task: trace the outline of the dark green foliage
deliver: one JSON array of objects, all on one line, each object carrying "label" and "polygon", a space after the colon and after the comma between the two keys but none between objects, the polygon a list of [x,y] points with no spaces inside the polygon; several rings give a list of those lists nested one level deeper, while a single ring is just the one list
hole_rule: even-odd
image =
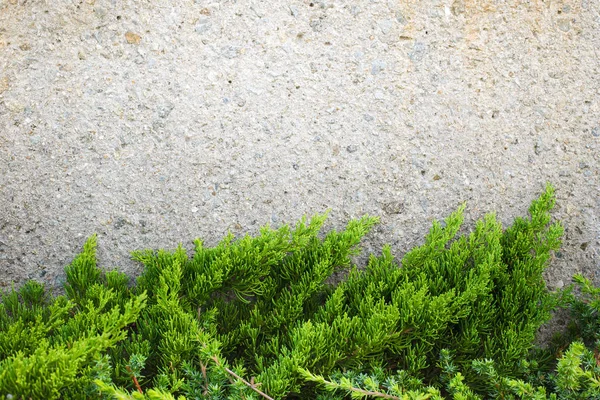
[{"label": "dark green foliage", "polygon": [[570,332],[571,336],[584,341],[588,346],[597,345],[600,340],[600,288],[594,287],[589,280],[579,274],[573,278],[582,295],[578,298],[573,297],[571,301],[571,311],[574,317]]},{"label": "dark green foliage", "polygon": [[[319,235],[326,215],[301,220],[295,228],[262,228],[259,236],[236,239],[230,234],[214,248],[205,248],[200,240],[195,240],[195,252],[190,258],[181,246],[173,252],[144,250],[133,254],[144,266],[144,272],[131,287],[128,277],[116,271],[104,272],[96,266],[95,235],[87,241],[82,252],[66,269],[65,296],[51,297],[35,281],[4,295],[0,304],[0,394],[25,398],[214,399],[301,398],[331,399],[377,397],[396,399],[493,399],[598,398],[600,393],[598,357],[600,291],[578,276],[585,297],[579,300],[568,291],[550,294],[541,275],[553,251],[559,248],[562,226],[550,223],[550,211],[555,203],[551,186],[530,206],[530,219],[518,219],[505,231],[492,214],[485,217],[468,236],[456,237],[463,220],[464,204],[442,224],[435,221],[423,245],[408,252],[398,264],[387,245],[379,257],[372,256],[364,270],[351,265],[351,258],[358,253],[358,243],[378,220],[369,216],[350,222],[344,231]],[[573,344],[563,340],[563,353],[556,354],[533,347],[534,335],[555,308],[570,305],[580,322],[571,329]],[[350,270],[347,279],[335,285],[329,277],[345,268]]]}]

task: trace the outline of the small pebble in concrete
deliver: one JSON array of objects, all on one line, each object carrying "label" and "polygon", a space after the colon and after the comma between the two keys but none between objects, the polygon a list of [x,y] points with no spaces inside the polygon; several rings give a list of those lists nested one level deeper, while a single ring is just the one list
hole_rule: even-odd
[{"label": "small pebble in concrete", "polygon": [[567,18],[563,18],[558,21],[558,27],[561,31],[566,32],[568,32],[570,29],[570,20]]},{"label": "small pebble in concrete", "polygon": [[386,68],[386,64],[384,61],[380,60],[376,60],[372,62],[371,74],[374,75],[376,75],[382,71]]},{"label": "small pebble in concrete", "polygon": [[452,5],[451,7],[451,11],[453,15],[458,16],[461,14],[465,13],[466,8],[463,0],[455,0]]},{"label": "small pebble in concrete", "polygon": [[323,23],[321,18],[316,18],[318,19],[312,19],[309,24],[313,31],[316,32],[321,32],[323,29]]},{"label": "small pebble in concrete", "polygon": [[128,222],[127,220],[121,217],[120,217],[115,220],[114,224],[113,224],[116,229],[119,229],[126,225]]},{"label": "small pebble in concrete", "polygon": [[409,56],[412,61],[417,62],[421,61],[425,55],[426,51],[427,48],[425,44],[420,42],[415,42],[413,49],[411,53],[409,53]]},{"label": "small pebble in concrete", "polygon": [[225,46],[221,48],[221,55],[226,58],[231,59],[238,57],[240,53],[241,48],[234,46]]},{"label": "small pebble in concrete", "polygon": [[397,22],[403,25],[406,24],[407,20],[406,19],[402,14],[401,12],[397,11],[395,14],[395,18]]},{"label": "small pebble in concrete", "polygon": [[158,115],[159,117],[164,119],[168,117],[171,112],[174,108],[174,105],[172,104],[167,104],[162,106],[161,106],[158,111]]},{"label": "small pebble in concrete", "polygon": [[194,28],[196,33],[200,34],[205,33],[209,31],[211,26],[210,20],[207,18],[200,18]]},{"label": "small pebble in concrete", "polygon": [[141,36],[137,34],[130,31],[129,31],[125,33],[125,38],[128,44],[139,44],[141,41]]},{"label": "small pebble in concrete", "polygon": [[382,20],[377,23],[379,27],[379,28],[383,34],[386,34],[392,29],[393,25],[393,21],[391,20],[385,19],[387,20]]},{"label": "small pebble in concrete", "polygon": [[392,202],[385,203],[383,207],[384,212],[388,214],[399,214],[405,211],[405,204],[401,201],[390,201]]},{"label": "small pebble in concrete", "polygon": [[350,145],[346,147],[346,149],[349,153],[353,153],[357,151],[358,149],[356,145]]}]

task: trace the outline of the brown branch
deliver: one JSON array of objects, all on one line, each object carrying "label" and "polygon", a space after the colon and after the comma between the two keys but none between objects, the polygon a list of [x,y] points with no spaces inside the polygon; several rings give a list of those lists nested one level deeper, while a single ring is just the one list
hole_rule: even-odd
[{"label": "brown branch", "polygon": [[141,387],[131,368],[128,364],[125,368],[126,368],[130,375],[138,392],[142,394],[143,394]]},{"label": "brown branch", "polygon": [[244,379],[228,368],[223,366],[222,366],[220,362],[216,356],[214,356],[210,357],[214,360],[217,365],[223,368],[226,372],[242,382],[254,391],[265,398],[269,400],[274,400],[274,399],[258,389],[255,384],[249,382]]},{"label": "brown branch", "polygon": [[204,390],[203,394],[205,397],[208,393],[208,387],[207,372],[206,367],[201,361],[200,363],[201,367],[201,371],[204,379]]}]

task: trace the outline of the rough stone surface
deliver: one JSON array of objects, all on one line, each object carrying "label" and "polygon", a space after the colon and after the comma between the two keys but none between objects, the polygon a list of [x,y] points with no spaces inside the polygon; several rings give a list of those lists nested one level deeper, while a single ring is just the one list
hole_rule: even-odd
[{"label": "rough stone surface", "polygon": [[365,1],[216,1],[0,0],[0,286],[5,288],[31,278],[55,285],[64,280],[63,268],[78,253],[86,237],[98,232],[100,264],[136,275],[142,268],[128,258],[130,251],[143,248],[173,248],[199,237],[212,246],[229,230],[237,234],[256,233],[262,224],[294,223],[303,215],[331,210],[327,228],[341,228],[349,219],[366,213],[381,216],[381,223],[365,242],[364,250],[378,252],[384,243],[390,243],[398,256],[421,242],[433,219],[442,219],[467,200],[466,228],[487,212],[494,211],[505,225],[524,213],[549,180],[557,189],[558,206],[554,215],[567,227],[563,246],[546,275],[551,287],[564,286],[577,271],[600,280],[600,4],[596,1]]}]

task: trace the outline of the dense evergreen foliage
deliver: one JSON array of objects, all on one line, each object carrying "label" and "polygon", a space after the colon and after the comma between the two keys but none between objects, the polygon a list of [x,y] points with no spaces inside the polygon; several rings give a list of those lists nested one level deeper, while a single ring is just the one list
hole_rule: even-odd
[{"label": "dense evergreen foliage", "polygon": [[[191,257],[180,247],[174,251],[140,251],[132,256],[144,265],[144,271],[134,284],[121,272],[100,270],[96,264],[96,236],[90,238],[77,258],[65,269],[67,280],[64,296],[51,297],[40,284],[32,281],[2,296],[0,307],[0,395],[6,398],[63,399],[106,398],[127,399],[240,399],[281,398],[332,399],[377,397],[391,399],[600,399],[600,291],[581,275],[574,278],[582,294],[574,295],[572,288],[555,293],[548,291],[541,274],[560,245],[562,226],[549,220],[555,197],[551,186],[531,205],[529,218],[519,218],[505,230],[492,214],[479,221],[470,235],[456,237],[463,220],[463,205],[442,223],[435,222],[421,247],[414,248],[397,263],[388,246],[362,269],[351,264],[361,239],[378,220],[368,216],[350,222],[344,231],[319,234],[326,215],[301,220],[295,227],[263,228],[258,236],[235,239],[231,234],[213,248],[206,248],[198,239]],[[533,346],[536,333],[558,307],[571,307],[574,317],[571,328],[544,350]],[[340,270],[350,270],[346,279],[336,284],[330,277]]]}]

